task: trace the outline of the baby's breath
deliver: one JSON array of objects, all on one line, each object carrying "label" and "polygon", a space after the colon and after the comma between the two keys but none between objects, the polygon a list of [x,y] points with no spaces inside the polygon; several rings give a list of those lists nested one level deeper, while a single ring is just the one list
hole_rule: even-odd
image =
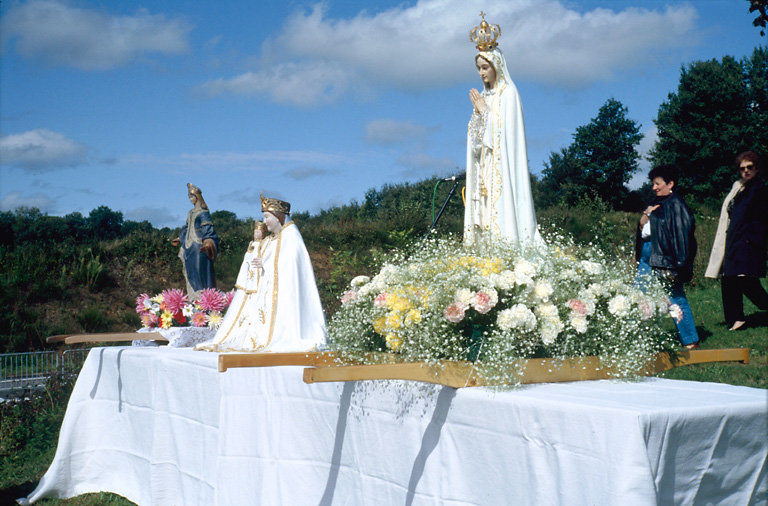
[{"label": "baby's breath", "polygon": [[524,368],[520,359],[548,357],[560,360],[597,355],[604,366],[612,367],[616,377],[632,377],[658,353],[672,348],[675,338],[660,324],[668,313],[667,294],[659,282],[649,279],[645,294],[633,285],[634,273],[626,259],[609,259],[598,249],[574,244],[569,238],[555,235],[546,238],[547,247],[526,247],[490,239],[468,247],[454,239],[429,239],[412,254],[394,253],[384,264],[380,272],[371,279],[356,276],[342,297],[342,306],[329,323],[330,348],[339,352],[342,360],[369,363],[391,360],[420,361],[436,366],[447,361],[474,361],[486,384],[518,384]]}]

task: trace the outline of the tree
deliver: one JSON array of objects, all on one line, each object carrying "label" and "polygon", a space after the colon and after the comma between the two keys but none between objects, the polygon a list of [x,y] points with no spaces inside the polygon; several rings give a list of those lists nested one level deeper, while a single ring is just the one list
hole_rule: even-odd
[{"label": "tree", "polygon": [[94,239],[101,240],[110,240],[120,237],[122,232],[123,218],[122,212],[112,210],[106,206],[100,206],[91,211],[86,221],[87,227]]},{"label": "tree", "polygon": [[712,202],[719,201],[728,190],[734,177],[732,160],[739,152],[749,149],[765,154],[768,147],[768,70],[766,48],[756,48],[751,58],[745,58],[740,62],[727,55],[721,60],[697,61],[682,69],[677,92],[668,94],[668,100],[661,104],[656,120],[658,139],[650,154],[650,160],[655,165],[667,163],[676,165],[680,172],[680,185],[699,200]]},{"label": "tree", "polygon": [[577,128],[573,138],[573,143],[559,153],[551,153],[549,162],[545,165],[544,174],[541,184],[541,198],[544,205],[560,204],[573,205],[585,195],[597,197],[608,203],[615,209],[622,208],[629,193],[625,185],[638,168],[639,155],[635,148],[642,138],[639,124],[627,117],[627,108],[620,102],[611,97],[599,110],[597,116],[586,125]]},{"label": "tree", "polygon": [[753,26],[757,27],[761,27],[760,35],[765,36],[765,29],[768,23],[768,0],[747,0],[750,4],[749,12],[758,12],[758,14],[753,21]]}]

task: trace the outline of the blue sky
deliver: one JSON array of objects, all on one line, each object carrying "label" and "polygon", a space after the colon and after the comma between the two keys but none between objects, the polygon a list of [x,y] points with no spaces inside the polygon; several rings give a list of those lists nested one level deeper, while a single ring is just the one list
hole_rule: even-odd
[{"label": "blue sky", "polygon": [[155,226],[181,226],[188,209],[186,182],[200,186],[211,210],[230,209],[240,218],[260,217],[258,191],[291,201],[295,210],[314,211],[363,198],[367,189],[437,175],[447,176],[464,171],[466,126],[471,112],[468,89],[481,86],[473,65],[474,49],[467,36],[483,9],[489,22],[501,25],[500,44],[523,101],[531,172],[539,175],[550,154],[568,145],[576,128],[589,122],[609,97],[621,101],[646,135],[639,149],[646,153],[656,137],[653,122],[659,106],[677,86],[681,67],[695,60],[748,56],[754,47],[768,42],[752,24],[746,0],[675,1],[541,0],[303,1],[223,0],[215,3],[174,0],[123,2],[88,0],[7,0],[0,7],[0,210],[32,205],[52,215],[89,211],[103,204],[122,212],[126,219],[151,221]]}]

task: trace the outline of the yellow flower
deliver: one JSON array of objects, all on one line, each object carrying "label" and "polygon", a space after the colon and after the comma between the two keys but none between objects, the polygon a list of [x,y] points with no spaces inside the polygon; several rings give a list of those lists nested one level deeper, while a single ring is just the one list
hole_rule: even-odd
[{"label": "yellow flower", "polygon": [[407,326],[413,324],[418,324],[421,320],[421,312],[417,309],[410,309],[406,314],[404,318],[404,324]]},{"label": "yellow flower", "polygon": [[391,334],[387,334],[385,338],[387,347],[391,350],[395,352],[399,351],[402,346],[403,342],[402,338],[396,335],[389,333]]},{"label": "yellow flower", "polygon": [[386,318],[387,317],[383,316],[382,317],[376,318],[373,323],[373,327],[375,332],[379,334],[383,334],[386,324]]},{"label": "yellow flower", "polygon": [[[405,297],[397,295],[393,297],[392,305],[388,304],[392,310],[397,311],[404,311],[412,307],[411,302]],[[388,298],[388,303],[390,302]]]},{"label": "yellow flower", "polygon": [[173,316],[169,311],[165,311],[161,314],[160,318],[161,322],[161,327],[165,329],[169,328],[172,326],[173,320]]},{"label": "yellow flower", "polygon": [[399,312],[394,311],[386,314],[385,324],[388,329],[397,329],[401,328],[402,324],[402,320],[401,316]]}]

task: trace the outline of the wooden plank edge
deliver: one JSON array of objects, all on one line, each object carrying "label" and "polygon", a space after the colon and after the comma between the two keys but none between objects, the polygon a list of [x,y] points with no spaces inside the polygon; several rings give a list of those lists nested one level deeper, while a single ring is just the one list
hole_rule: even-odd
[{"label": "wooden plank edge", "polygon": [[65,344],[87,343],[110,342],[117,342],[137,340],[152,340],[164,342],[168,342],[168,339],[164,337],[160,333],[156,332],[139,333],[135,332],[128,332],[126,333],[98,333],[82,334],[68,335],[64,340]]},{"label": "wooden plank edge", "polygon": [[229,368],[250,367],[295,366],[329,366],[335,364],[336,353],[332,352],[286,352],[282,353],[266,352],[253,352],[251,353],[220,353],[218,357],[218,372],[226,372]]},{"label": "wooden plank edge", "polygon": [[[372,380],[408,380],[439,384],[455,388],[484,385],[482,378],[469,362],[460,362],[446,363],[437,369],[419,362],[413,363],[374,364],[368,365],[325,366],[318,364],[304,370],[303,379],[305,383]],[[525,359],[524,371],[520,380],[520,384],[546,383],[606,379],[615,377],[611,368],[601,366],[598,357],[583,357],[565,360],[545,359]],[[748,364],[750,350],[746,348],[713,350],[687,350],[678,354],[674,360],[666,353],[660,353],[638,374],[649,375],[681,366],[703,363],[736,361]]]}]

